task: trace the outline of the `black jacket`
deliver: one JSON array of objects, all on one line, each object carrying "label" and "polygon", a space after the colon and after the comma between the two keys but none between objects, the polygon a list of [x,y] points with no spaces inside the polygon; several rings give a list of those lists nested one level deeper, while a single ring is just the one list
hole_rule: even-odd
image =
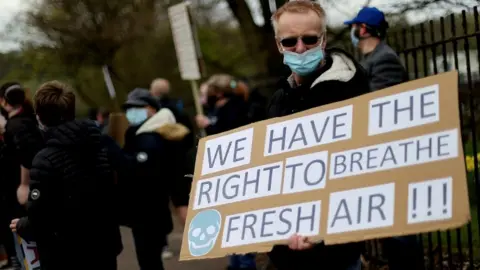
[{"label": "black jacket", "polygon": [[220,133],[243,126],[249,124],[249,120],[248,115],[249,110],[247,102],[243,98],[239,96],[232,96],[224,105],[218,108],[209,109],[208,117],[212,123],[205,129],[208,135],[212,135]]},{"label": "black jacket", "polygon": [[[268,107],[267,113],[269,118],[284,116],[319,106],[341,101],[361,95],[369,92],[369,82],[362,67],[350,56],[340,50],[332,49],[327,51],[326,64],[319,70],[304,81],[302,85],[298,87],[291,87],[293,83],[291,79],[281,82],[281,89],[274,94]],[[286,246],[275,246],[269,254],[274,265],[280,270],[311,269],[319,269],[319,265],[324,265],[326,269],[335,269],[342,270],[356,262],[359,258],[361,250],[361,243],[351,243],[349,244],[326,246],[323,244],[317,244],[312,249],[303,251],[292,251]]]},{"label": "black jacket", "polygon": [[[172,98],[168,95],[164,95],[163,97],[159,99],[159,104],[160,108],[166,108],[172,111],[178,123],[183,125],[190,130],[193,131],[193,125],[187,113],[181,108],[180,108],[179,104],[181,104],[181,100],[179,100]],[[182,140],[181,146],[184,153],[185,153],[194,146],[194,134],[195,133],[191,132],[185,136]]]},{"label": "black jacket", "polygon": [[381,42],[371,53],[365,55],[360,63],[365,69],[369,79],[371,91],[376,91],[408,81],[408,75],[398,56],[392,48],[388,46],[385,42]]},{"label": "black jacket", "polygon": [[123,170],[118,172],[122,197],[121,204],[123,215],[122,224],[138,228],[150,228],[166,234],[170,233],[173,227],[169,205],[171,199],[175,207],[188,206],[191,179],[185,179],[182,174],[186,152],[183,149],[182,140],[187,134],[182,134],[172,140],[167,133],[172,131],[179,127],[186,130],[185,126],[178,124],[168,124],[160,128],[149,129],[144,132],[136,133],[143,126],[147,123],[136,126],[130,126],[126,133],[124,151],[127,156],[133,157],[133,161]]},{"label": "black jacket", "polygon": [[[121,252],[122,247],[119,228],[116,213],[115,177],[107,156],[106,150],[101,143],[101,133],[97,126],[92,121],[74,121],[52,128],[48,129],[45,135],[46,145],[33,159],[30,174],[31,178],[27,217],[22,218],[17,226],[18,234],[28,241],[33,240],[37,242],[42,270],[63,270],[67,264],[70,269],[100,269],[95,267],[112,260]],[[86,254],[89,260],[77,259],[80,254]]]},{"label": "black jacket", "polygon": [[43,146],[43,137],[41,132],[38,128],[37,121],[33,113],[28,111],[22,111],[8,120],[5,127],[4,140],[4,145],[0,151],[0,161],[4,169],[0,178],[0,191],[4,194],[6,201],[10,206],[9,208],[17,208],[16,190],[20,183],[21,177],[21,171],[20,167],[22,166],[28,169],[31,167],[33,158]]}]

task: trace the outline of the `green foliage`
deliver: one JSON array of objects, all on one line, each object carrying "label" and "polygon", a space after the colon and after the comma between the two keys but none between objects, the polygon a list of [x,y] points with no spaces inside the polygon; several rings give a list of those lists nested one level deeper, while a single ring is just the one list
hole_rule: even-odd
[{"label": "green foliage", "polygon": [[[108,95],[101,70],[102,63],[109,62],[113,73],[112,77],[120,104],[126,99],[127,93],[137,87],[149,88],[151,82],[154,78],[161,77],[169,79],[172,86],[172,95],[183,99],[187,106],[193,105],[190,84],[181,80],[179,71],[171,32],[168,20],[160,19],[157,26],[130,39],[121,41],[109,40],[97,41],[93,30],[82,30],[83,34],[72,31],[71,42],[75,40],[80,45],[74,49],[74,44],[59,39],[53,41],[53,46],[40,46],[32,44],[23,47],[21,51],[0,54],[0,81],[15,80],[27,84],[31,89],[35,89],[42,83],[49,80],[57,79],[69,82],[77,90],[77,95],[82,102],[78,106],[80,110],[84,110],[88,106],[100,106],[112,109],[116,106]],[[239,33],[238,29],[222,23],[210,23],[198,25],[198,31],[204,62],[206,66],[207,76],[219,72],[224,72],[239,76],[251,76],[256,74],[256,64],[247,53],[244,44],[244,40]],[[40,26],[56,28],[57,24],[75,24],[63,14],[53,14],[53,22]],[[89,49],[81,46],[115,47],[114,55],[103,54],[98,51],[94,50],[94,55],[89,55]],[[92,37],[88,37],[88,31],[92,31]],[[36,10],[36,15],[45,14]],[[99,9],[103,1],[98,1]],[[90,57],[98,59],[93,62]],[[44,33],[55,30],[44,30]]]}]

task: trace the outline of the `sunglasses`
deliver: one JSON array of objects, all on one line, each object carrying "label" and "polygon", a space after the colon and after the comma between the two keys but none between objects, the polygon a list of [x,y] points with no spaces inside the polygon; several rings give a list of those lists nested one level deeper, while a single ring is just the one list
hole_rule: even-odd
[{"label": "sunglasses", "polygon": [[314,45],[317,44],[322,37],[316,36],[303,36],[299,37],[291,37],[285,38],[280,40],[280,44],[284,47],[294,47],[296,46],[299,39],[301,39],[304,44],[308,46]]}]

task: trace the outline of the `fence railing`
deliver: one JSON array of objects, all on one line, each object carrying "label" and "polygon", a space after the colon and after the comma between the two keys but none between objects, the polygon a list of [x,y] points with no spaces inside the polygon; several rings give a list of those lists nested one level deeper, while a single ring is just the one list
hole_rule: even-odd
[{"label": "fence railing", "polygon": [[[472,219],[470,223],[463,228],[442,232],[435,232],[417,235],[423,254],[419,260],[422,269],[480,269],[480,207],[477,207],[477,199],[480,194],[478,139],[480,116],[480,34],[479,13],[476,6],[472,11],[464,11],[460,14],[455,14],[403,29],[390,35],[387,41],[392,48],[396,49],[404,64],[411,80],[455,69],[459,72],[460,109],[461,113],[462,135],[467,164],[469,193]],[[377,240],[368,242],[366,252],[370,263],[379,266],[386,263],[386,258],[383,258],[381,245],[383,240]]]}]

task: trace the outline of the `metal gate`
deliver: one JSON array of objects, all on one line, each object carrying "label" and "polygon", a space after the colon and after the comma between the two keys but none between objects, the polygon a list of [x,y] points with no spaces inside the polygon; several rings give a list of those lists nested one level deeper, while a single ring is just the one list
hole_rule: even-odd
[{"label": "metal gate", "polygon": [[[466,167],[468,174],[468,182],[472,221],[464,228],[443,232],[436,232],[417,235],[423,254],[419,260],[420,268],[429,269],[480,269],[480,209],[477,205],[477,199],[480,193],[479,162],[480,157],[478,150],[480,139],[478,135],[480,128],[480,49],[479,45],[480,35],[479,13],[476,6],[472,11],[464,11],[460,14],[454,14],[417,25],[408,27],[390,34],[387,41],[398,53],[404,64],[411,80],[455,69],[459,72],[460,110],[461,114],[462,136],[466,158]],[[381,246],[382,240],[376,240],[367,242],[366,255],[370,269],[380,268],[387,263],[383,255]]]}]

